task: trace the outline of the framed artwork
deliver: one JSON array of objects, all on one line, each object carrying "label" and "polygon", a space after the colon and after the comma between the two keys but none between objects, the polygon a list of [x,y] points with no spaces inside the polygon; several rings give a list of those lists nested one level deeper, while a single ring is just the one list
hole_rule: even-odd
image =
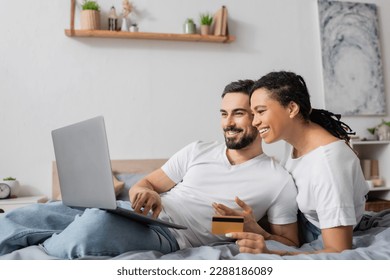
[{"label": "framed artwork", "polygon": [[348,116],[365,115],[386,115],[386,110],[382,62],[380,49],[377,8],[375,4],[319,0],[318,2],[322,56],[325,102],[325,108],[330,111]]}]

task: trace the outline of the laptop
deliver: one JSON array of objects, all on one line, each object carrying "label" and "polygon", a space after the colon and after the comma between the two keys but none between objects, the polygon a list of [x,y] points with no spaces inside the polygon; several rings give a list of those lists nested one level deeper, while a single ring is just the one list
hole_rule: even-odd
[{"label": "laptop", "polygon": [[52,137],[60,185],[60,188],[63,204],[71,207],[94,208],[100,208],[142,223],[153,225],[159,225],[177,229],[186,229],[187,227],[158,219],[137,213],[135,211],[117,206],[114,185],[104,120],[102,116],[97,117],[56,129],[52,131]]}]

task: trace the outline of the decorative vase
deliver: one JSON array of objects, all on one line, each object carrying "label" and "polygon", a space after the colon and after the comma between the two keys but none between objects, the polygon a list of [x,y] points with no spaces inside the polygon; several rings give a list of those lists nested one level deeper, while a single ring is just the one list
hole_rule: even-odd
[{"label": "decorative vase", "polygon": [[80,24],[80,28],[84,30],[99,30],[100,28],[100,13],[99,11],[91,10],[83,10],[81,11]]},{"label": "decorative vase", "polygon": [[390,126],[389,126],[384,123],[381,124],[375,128],[375,134],[378,140],[381,141],[385,141],[390,140]]},{"label": "decorative vase", "polygon": [[201,25],[200,27],[200,31],[201,35],[209,35],[210,33],[210,25]]},{"label": "decorative vase", "polygon": [[127,18],[123,18],[122,21],[121,31],[123,31],[128,32],[129,30],[127,23]]},{"label": "decorative vase", "polygon": [[183,27],[183,32],[186,34],[196,34],[196,24],[192,22],[187,21],[187,23],[186,21]]}]

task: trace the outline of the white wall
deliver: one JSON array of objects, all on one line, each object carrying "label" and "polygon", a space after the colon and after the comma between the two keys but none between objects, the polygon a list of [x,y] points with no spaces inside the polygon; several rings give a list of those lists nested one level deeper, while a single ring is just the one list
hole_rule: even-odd
[{"label": "white wall", "polygon": [[[187,17],[198,19],[199,12],[216,11],[223,3],[227,6],[230,18],[229,31],[238,38],[233,44],[221,44],[135,40],[70,38],[64,35],[64,29],[69,28],[70,14],[70,0],[57,1],[45,0],[36,1],[21,0],[17,1],[2,1],[0,11],[0,172],[1,176],[16,176],[22,184],[22,194],[40,194],[51,195],[51,163],[54,157],[50,133],[52,129],[98,115],[105,116],[112,159],[147,158],[157,158],[168,157],[181,147],[194,140],[222,140],[219,119],[220,94],[225,85],[234,80],[245,78],[255,79],[272,70],[292,70],[304,76],[311,92],[313,107],[323,107],[322,71],[317,8],[317,0],[217,0],[213,1],[203,0],[133,0],[139,15],[140,31],[175,33],[182,33],[182,24]],[[390,26],[390,0],[371,0],[379,7],[382,49],[386,89],[389,88],[390,57],[390,33],[385,31],[385,26]],[[359,117],[355,118],[345,118],[359,134],[364,136],[366,128],[377,124],[383,117]],[[105,14],[113,2],[120,12],[121,0],[104,1],[100,0]],[[270,154],[278,155],[278,145],[265,147]]]}]

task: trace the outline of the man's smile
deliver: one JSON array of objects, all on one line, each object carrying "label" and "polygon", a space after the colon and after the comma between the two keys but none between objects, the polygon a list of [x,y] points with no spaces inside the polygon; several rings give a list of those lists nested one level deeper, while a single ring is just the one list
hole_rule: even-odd
[{"label": "man's smile", "polygon": [[234,136],[240,133],[240,131],[230,131],[232,130],[226,132],[226,134],[230,136]]},{"label": "man's smile", "polygon": [[228,129],[230,128],[224,130],[226,134],[226,136],[234,137],[235,136],[242,132],[242,130],[240,129],[235,128],[233,129]]}]

